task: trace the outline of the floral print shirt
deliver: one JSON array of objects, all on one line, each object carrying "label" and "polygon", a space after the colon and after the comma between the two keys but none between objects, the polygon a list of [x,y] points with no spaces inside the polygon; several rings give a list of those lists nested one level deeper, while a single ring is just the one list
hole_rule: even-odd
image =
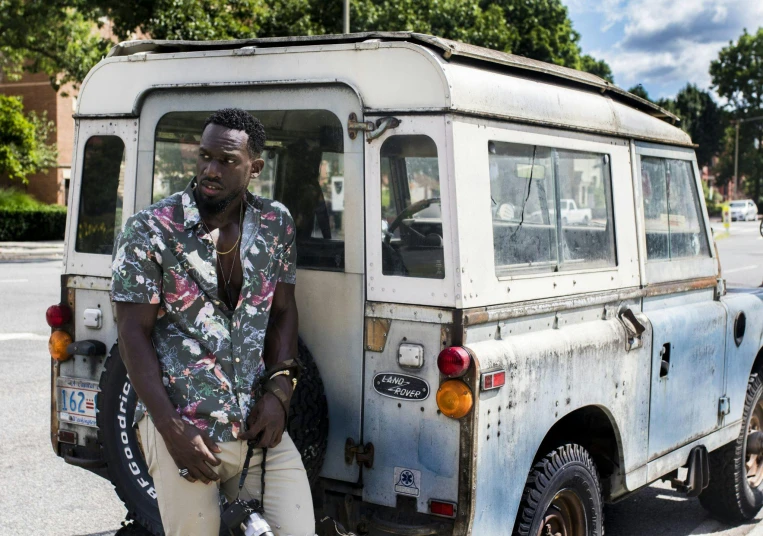
[{"label": "floral print shirt", "polygon": [[[281,203],[247,194],[240,251],[243,274],[242,289],[234,311],[230,311],[218,295],[217,255],[212,238],[204,229],[193,194],[194,181],[185,189],[131,216],[115,242],[112,266],[112,301],[160,304],[152,339],[163,373],[162,380],[172,402],[183,419],[204,431],[215,441],[233,441],[245,424],[254,384],[264,372],[262,352],[274,290],[278,282],[296,284],[295,226],[288,210]],[[145,410],[140,402],[136,412],[136,422],[141,419]]]}]

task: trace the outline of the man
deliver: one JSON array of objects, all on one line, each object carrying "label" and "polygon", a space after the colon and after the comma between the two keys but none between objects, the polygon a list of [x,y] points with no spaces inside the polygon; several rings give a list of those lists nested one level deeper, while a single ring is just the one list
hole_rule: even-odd
[{"label": "man", "polygon": [[[111,297],[116,304],[120,352],[141,403],[136,412],[142,445],[155,486],[164,530],[167,535],[217,536],[220,525],[219,489],[232,501],[236,495],[249,440],[257,438],[258,446],[267,448],[265,514],[276,536],[313,536],[315,525],[309,485],[299,452],[284,431],[295,372],[289,365],[297,354],[296,264],[295,227],[287,209],[280,203],[250,195],[246,186],[263,171],[264,126],[243,109],[225,109],[211,114],[204,126],[197,159],[197,175],[184,192],[173,195],[130,217],[115,244]],[[261,449],[256,449],[242,493],[243,499],[260,498]],[[273,375],[250,411],[256,385]]]}]

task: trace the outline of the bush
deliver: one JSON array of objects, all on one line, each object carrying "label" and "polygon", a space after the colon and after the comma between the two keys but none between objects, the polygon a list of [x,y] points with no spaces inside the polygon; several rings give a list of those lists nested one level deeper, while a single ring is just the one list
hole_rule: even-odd
[{"label": "bush", "polygon": [[46,205],[38,204],[38,206],[29,208],[0,208],[0,241],[28,241],[51,240],[64,240],[67,207],[56,205]]},{"label": "bush", "polygon": [[45,205],[36,200],[28,194],[13,188],[6,189],[0,189],[0,209],[30,209]]}]

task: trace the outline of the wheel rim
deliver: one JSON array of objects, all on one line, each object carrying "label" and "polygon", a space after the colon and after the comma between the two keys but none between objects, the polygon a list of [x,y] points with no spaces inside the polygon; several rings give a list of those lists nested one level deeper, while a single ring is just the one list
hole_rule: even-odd
[{"label": "wheel rim", "polygon": [[587,526],[585,512],[583,503],[578,494],[574,491],[570,489],[565,489],[558,492],[554,497],[544,515],[543,521],[535,536],[587,536]]},{"label": "wheel rim", "polygon": [[[751,488],[755,489],[763,483],[763,454],[754,455],[749,454],[746,460],[746,469],[748,482]],[[748,427],[748,434],[761,430],[763,423],[763,398],[758,400],[754,407]]]}]

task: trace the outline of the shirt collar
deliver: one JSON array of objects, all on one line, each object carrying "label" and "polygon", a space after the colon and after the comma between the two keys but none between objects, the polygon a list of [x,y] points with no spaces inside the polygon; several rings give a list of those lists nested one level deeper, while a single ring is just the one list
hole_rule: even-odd
[{"label": "shirt collar", "polygon": [[[199,213],[198,207],[195,201],[194,192],[196,185],[196,178],[194,177],[183,192],[181,197],[182,201],[184,225],[184,229],[190,229],[200,224],[202,220]],[[247,213],[251,207],[254,211],[262,210],[262,203],[260,199],[247,190],[246,193]]]}]

